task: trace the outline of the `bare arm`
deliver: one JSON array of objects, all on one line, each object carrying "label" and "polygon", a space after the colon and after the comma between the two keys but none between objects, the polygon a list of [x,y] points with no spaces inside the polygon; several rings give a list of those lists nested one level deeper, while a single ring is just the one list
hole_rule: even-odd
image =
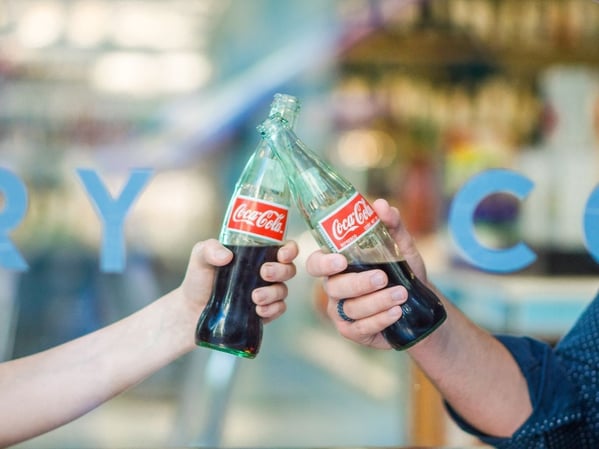
[{"label": "bare arm", "polygon": [[[441,293],[437,292],[446,306],[448,318],[434,333],[407,351],[431,380],[451,406],[467,421],[482,432],[499,437],[511,436],[532,412],[526,381],[511,355],[497,339],[474,324],[450,303]],[[310,256],[307,263],[307,271],[314,276],[325,276],[325,290],[329,296],[328,313],[340,333],[345,337],[361,344],[381,349],[391,349],[380,332],[395,321],[402,315],[400,305],[407,297],[407,292],[400,286],[387,289],[381,289],[387,282],[384,272],[376,270],[361,273],[339,274],[347,265],[343,256],[336,254],[324,254],[318,250]],[[426,283],[427,278],[424,264],[414,245],[413,240],[403,227],[397,209],[393,208],[384,200],[377,200],[373,204],[376,211],[388,227],[416,275]],[[337,313],[337,302],[345,297],[344,312],[356,321],[352,323],[342,320]]]},{"label": "bare arm", "polygon": [[428,338],[407,351],[431,380],[448,403],[470,424],[484,433],[499,437],[510,437],[522,425],[532,412],[527,383],[518,366],[507,349],[495,338],[474,324],[445,299],[448,320]]},{"label": "bare arm", "polygon": [[[195,348],[194,333],[198,318],[210,295],[215,266],[225,265],[233,255],[215,240],[209,240],[194,246],[184,281],[180,286],[141,310],[111,325],[72,341],[36,354],[0,364],[0,446],[4,447],[40,434],[73,420],[134,385],[165,365]],[[292,261],[297,255],[296,243],[290,243],[279,250],[279,263],[266,263],[261,270],[262,277],[277,284],[253,291],[253,298],[258,312],[267,322],[284,313],[287,290],[283,283],[296,273]]]}]

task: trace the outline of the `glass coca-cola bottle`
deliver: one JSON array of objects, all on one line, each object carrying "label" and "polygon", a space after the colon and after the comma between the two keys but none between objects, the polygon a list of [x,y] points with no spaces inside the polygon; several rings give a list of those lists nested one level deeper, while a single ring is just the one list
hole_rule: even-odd
[{"label": "glass coca-cola bottle", "polygon": [[312,231],[316,240],[324,249],[343,254],[348,260],[347,272],[356,272],[378,268],[385,271],[389,279],[388,287],[401,284],[408,290],[409,297],[402,307],[403,313],[399,320],[384,330],[383,334],[393,349],[402,350],[415,344],[436,329],[446,319],[446,311],[436,294],[415,276],[388,230],[365,198],[327,162],[307,147],[286,124],[282,117],[276,115],[270,117],[257,128],[279,159],[288,178],[292,197],[299,211]]},{"label": "glass coca-cola bottle", "polygon": [[[262,320],[257,314],[251,296],[253,289],[268,285],[259,275],[260,267],[267,261],[275,261],[277,253],[285,238],[290,198],[287,180],[281,167],[268,145],[262,139],[250,157],[237,182],[226,212],[219,237],[220,242],[234,253],[234,258],[230,263],[217,269],[212,295],[198,321],[195,336],[196,344],[246,358],[253,358],[258,354],[262,338]],[[299,101],[291,95],[275,94],[270,113],[284,118],[286,127],[294,124],[300,108]]]}]

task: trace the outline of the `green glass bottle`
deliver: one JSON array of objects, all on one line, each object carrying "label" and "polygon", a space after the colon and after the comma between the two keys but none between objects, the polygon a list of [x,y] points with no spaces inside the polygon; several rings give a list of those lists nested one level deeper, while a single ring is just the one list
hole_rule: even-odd
[{"label": "green glass bottle", "polygon": [[357,272],[376,268],[385,271],[389,279],[387,287],[401,284],[408,290],[409,298],[401,307],[403,312],[399,320],[384,330],[383,334],[392,347],[397,350],[407,349],[428,335],[446,319],[446,311],[436,294],[414,275],[389,232],[366,199],[326,161],[306,146],[286,124],[284,117],[277,115],[268,118],[258,128],[265,140],[279,159],[289,181],[291,195],[300,213],[311,230],[316,240],[324,249],[343,254],[348,260],[348,272]]},{"label": "green glass bottle", "polygon": [[[269,284],[260,277],[259,271],[264,262],[276,260],[277,252],[285,238],[290,198],[288,184],[280,165],[269,146],[262,139],[247,162],[237,182],[222,224],[219,240],[235,254],[229,265],[218,268],[211,297],[199,319],[195,334],[196,344],[246,358],[255,358],[259,351],[262,339],[262,320],[257,314],[251,296],[253,289]],[[285,117],[286,125],[294,124],[300,109],[299,101],[291,95],[276,94],[272,103],[270,114]]]}]

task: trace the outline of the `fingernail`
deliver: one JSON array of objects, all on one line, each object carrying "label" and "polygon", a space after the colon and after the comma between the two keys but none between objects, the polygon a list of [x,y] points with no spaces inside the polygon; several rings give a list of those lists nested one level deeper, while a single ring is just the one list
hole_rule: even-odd
[{"label": "fingernail", "polygon": [[278,260],[287,260],[289,256],[287,248],[280,248],[278,252]]},{"label": "fingernail", "polygon": [[336,270],[340,270],[344,268],[344,261],[340,258],[336,257],[333,261],[333,268]]},{"label": "fingernail", "polygon": [[397,317],[401,316],[402,312],[402,310],[400,306],[394,306],[388,310],[389,315],[393,317]]},{"label": "fingernail", "polygon": [[252,296],[255,303],[258,305],[263,301],[266,299],[266,295],[264,291],[261,289],[255,289]]},{"label": "fingernail", "polygon": [[263,277],[268,278],[272,278],[274,275],[274,268],[269,264],[265,264],[262,268]]},{"label": "fingernail", "polygon": [[405,299],[404,290],[402,289],[396,288],[391,291],[391,296],[392,300],[396,301],[400,301],[404,299]]},{"label": "fingernail", "polygon": [[385,276],[381,273],[377,273],[371,276],[371,282],[374,287],[381,287],[385,286],[386,282]]},{"label": "fingernail", "polygon": [[225,259],[229,256],[230,252],[228,250],[224,249],[220,249],[215,252],[215,257],[220,260],[224,260]]}]

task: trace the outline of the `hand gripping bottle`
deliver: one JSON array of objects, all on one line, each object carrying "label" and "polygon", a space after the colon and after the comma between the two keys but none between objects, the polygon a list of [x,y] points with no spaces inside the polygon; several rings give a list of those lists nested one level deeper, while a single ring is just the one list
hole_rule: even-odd
[{"label": "hand gripping bottle", "polygon": [[[196,330],[195,339],[197,345],[226,352],[240,357],[253,358],[258,354],[262,338],[262,320],[257,314],[251,296],[253,289],[269,284],[260,277],[260,268],[265,261],[274,261],[285,236],[290,198],[288,184],[279,163],[266,143],[262,140],[250,157],[236,185],[222,224],[219,241],[234,253],[234,258],[229,264],[218,269],[211,297],[199,319]],[[271,107],[271,114],[281,114],[289,125],[293,125],[300,108],[298,100],[290,95],[276,94]]]},{"label": "hand gripping bottle", "polygon": [[400,252],[397,244],[365,198],[345,179],[301,141],[285,124],[285,118],[274,115],[257,127],[281,162],[288,179],[293,200],[320,245],[329,251],[343,254],[348,260],[347,272],[357,272],[376,268],[385,271],[389,280],[387,287],[402,284],[410,294],[407,300],[401,307],[403,312],[399,320],[385,329],[383,335],[395,350],[407,349],[431,333],[446,319],[446,312],[439,298],[421,281],[415,276]]}]

